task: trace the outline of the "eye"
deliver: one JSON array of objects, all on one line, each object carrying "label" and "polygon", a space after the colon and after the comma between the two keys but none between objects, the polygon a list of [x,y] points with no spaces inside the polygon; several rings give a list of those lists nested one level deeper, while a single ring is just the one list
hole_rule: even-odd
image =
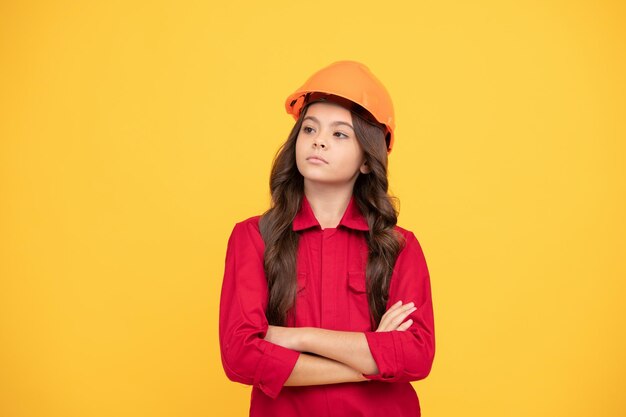
[{"label": "eye", "polygon": [[342,132],[337,131],[337,132],[334,133],[339,133],[339,134],[344,136],[346,138],[350,137]]},{"label": "eye", "polygon": [[[305,133],[309,133],[314,129],[310,128],[312,127],[306,126],[304,127],[303,127],[302,131],[304,131]],[[309,129],[311,130],[306,130]]]}]

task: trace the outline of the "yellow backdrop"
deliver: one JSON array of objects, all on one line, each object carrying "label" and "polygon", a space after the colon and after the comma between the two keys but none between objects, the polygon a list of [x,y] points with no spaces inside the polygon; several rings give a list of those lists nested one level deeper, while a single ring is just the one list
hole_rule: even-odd
[{"label": "yellow backdrop", "polygon": [[390,157],[391,192],[401,200],[400,225],[413,231],[423,246],[431,274],[438,350],[430,377],[414,383],[425,416],[626,416],[625,380],[626,176],[626,7],[620,1],[483,1],[316,2],[49,1],[1,2],[0,20],[0,413],[3,417],[198,416],[247,416],[250,387],[229,381],[221,368],[218,340],[218,307],[227,238],[236,222],[265,211],[269,203],[268,181],[271,159],[294,123],[282,108],[285,97],[316,70],[338,59],[363,61],[386,84],[394,100],[397,118],[396,145]]}]

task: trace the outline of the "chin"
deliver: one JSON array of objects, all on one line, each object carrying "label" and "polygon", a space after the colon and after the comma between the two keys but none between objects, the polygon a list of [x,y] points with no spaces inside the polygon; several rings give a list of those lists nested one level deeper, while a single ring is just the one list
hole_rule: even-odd
[{"label": "chin", "polygon": [[329,179],[324,176],[320,175],[311,174],[307,172],[305,172],[302,174],[305,179],[309,181],[323,183],[329,182]]},{"label": "chin", "polygon": [[311,183],[327,185],[339,185],[345,183],[350,181],[344,179],[338,178],[331,178],[324,176],[307,175],[303,175],[306,181],[310,182]]}]

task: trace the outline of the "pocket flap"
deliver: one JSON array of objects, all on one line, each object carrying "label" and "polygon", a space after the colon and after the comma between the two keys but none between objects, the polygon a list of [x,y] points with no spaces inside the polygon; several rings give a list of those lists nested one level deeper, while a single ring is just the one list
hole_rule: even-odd
[{"label": "pocket flap", "polygon": [[365,272],[356,271],[352,272],[348,272],[348,284],[351,289],[356,292],[366,292],[366,276]]}]

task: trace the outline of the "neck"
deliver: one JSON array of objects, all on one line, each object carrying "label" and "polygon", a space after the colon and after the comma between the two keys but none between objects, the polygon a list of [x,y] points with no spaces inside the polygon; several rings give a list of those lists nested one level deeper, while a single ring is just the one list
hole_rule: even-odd
[{"label": "neck", "polygon": [[305,178],[304,187],[304,193],[309,203],[316,218],[323,229],[328,228],[336,228],[347,208],[353,191],[352,186],[348,187],[332,187],[324,185],[314,184],[308,183]]}]

